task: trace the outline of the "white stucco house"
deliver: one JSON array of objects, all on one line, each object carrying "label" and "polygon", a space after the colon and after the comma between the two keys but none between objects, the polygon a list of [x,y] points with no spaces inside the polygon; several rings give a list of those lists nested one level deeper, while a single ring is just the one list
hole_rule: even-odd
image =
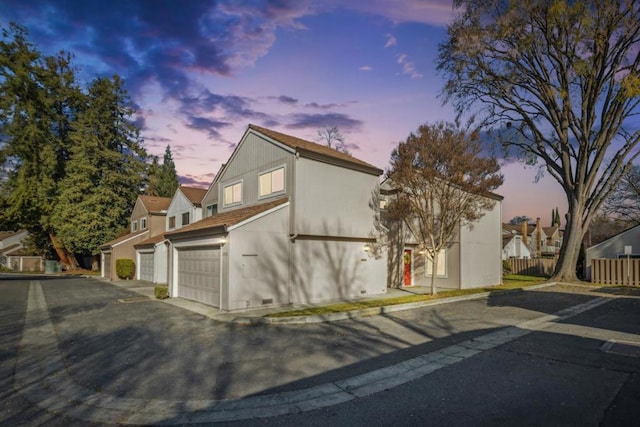
[{"label": "white stucco house", "polygon": [[202,200],[203,218],[179,229],[166,231],[165,237],[170,243],[169,290],[171,296],[194,300],[230,311],[296,303],[312,303],[386,293],[386,257],[369,251],[370,245],[376,242],[373,231],[373,213],[369,204],[372,192],[376,190],[382,170],[356,158],[328,147],[250,124],[230,158],[217,175]]}]

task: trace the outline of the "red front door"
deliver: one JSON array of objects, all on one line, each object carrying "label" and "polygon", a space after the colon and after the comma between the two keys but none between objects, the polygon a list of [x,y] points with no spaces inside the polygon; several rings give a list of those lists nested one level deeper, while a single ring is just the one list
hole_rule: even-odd
[{"label": "red front door", "polygon": [[412,286],[412,251],[409,249],[405,249],[404,252],[403,258],[404,270],[403,274],[404,280],[404,286]]}]

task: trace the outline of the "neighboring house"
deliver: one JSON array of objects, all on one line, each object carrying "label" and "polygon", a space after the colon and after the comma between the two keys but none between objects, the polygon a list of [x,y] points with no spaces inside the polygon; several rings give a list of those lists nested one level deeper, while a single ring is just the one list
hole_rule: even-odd
[{"label": "neighboring house", "polygon": [[[169,243],[162,233],[134,245],[136,252],[136,279],[148,281],[159,284],[166,284],[168,280],[168,271]],[[202,219],[201,201],[206,191],[205,189],[181,186],[176,191],[166,211],[166,220],[163,231],[174,231]]]},{"label": "neighboring house", "polygon": [[636,259],[640,258],[640,224],[627,230],[617,234],[597,244],[586,249],[585,254],[585,280],[591,281],[591,261],[595,259],[616,259],[627,258],[627,254],[625,254],[625,246],[631,251],[628,258]]},{"label": "neighboring house", "polygon": [[518,259],[531,259],[534,252],[529,245],[533,238],[532,236],[534,228],[530,226],[527,222],[523,222],[518,225],[506,224],[502,224],[502,260],[513,258]]},{"label": "neighboring house", "polygon": [[165,225],[167,210],[172,199],[171,198],[152,196],[138,196],[131,215],[130,226],[130,232],[101,246],[101,276],[112,280],[117,279],[116,270],[116,259],[129,259],[136,260],[136,253],[134,245],[148,239],[162,234],[165,230]]},{"label": "neighboring house", "polygon": [[372,192],[376,190],[382,170],[356,158],[327,147],[250,124],[228,161],[221,169],[202,200],[204,219],[173,231],[167,231],[165,236],[171,243],[171,259],[169,283],[171,296],[195,300],[229,311],[260,307],[347,299],[386,292],[384,258],[367,251],[376,240],[373,236],[373,212],[369,205]]},{"label": "neighboring house", "polygon": [[42,257],[37,257],[27,256],[24,245],[24,240],[28,235],[27,230],[20,230],[18,231],[0,231],[0,266],[16,271],[35,271],[42,270]]},{"label": "neighboring house", "polygon": [[[502,203],[503,197],[496,194],[486,196],[495,201],[493,208],[489,210],[472,226],[459,226],[457,235],[450,246],[440,252],[437,264],[436,283],[437,288],[464,289],[502,284],[502,226]],[[425,254],[419,253],[419,244],[406,223],[402,222],[388,223],[386,227],[389,231],[388,266],[387,279],[389,287],[427,286],[431,285],[432,263]],[[385,207],[398,192],[388,179],[381,186],[381,208]]]}]

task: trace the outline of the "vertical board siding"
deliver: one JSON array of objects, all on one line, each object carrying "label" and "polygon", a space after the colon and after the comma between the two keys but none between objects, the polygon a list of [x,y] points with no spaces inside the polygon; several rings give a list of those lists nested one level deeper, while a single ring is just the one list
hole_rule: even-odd
[{"label": "vertical board siding", "polygon": [[596,283],[608,285],[640,286],[640,259],[591,259],[591,279],[592,283]]},{"label": "vertical board siding", "polygon": [[554,272],[557,261],[556,259],[508,259],[511,269],[511,274],[515,274],[537,276],[551,276]]}]

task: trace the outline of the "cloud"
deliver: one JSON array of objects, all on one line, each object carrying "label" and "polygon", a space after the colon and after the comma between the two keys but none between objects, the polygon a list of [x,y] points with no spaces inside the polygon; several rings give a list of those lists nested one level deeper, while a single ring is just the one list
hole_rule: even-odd
[{"label": "cloud", "polygon": [[208,188],[213,180],[216,174],[206,174],[197,176],[186,174],[179,176],[179,184],[183,185],[200,188]]},{"label": "cloud", "polygon": [[454,15],[454,11],[451,0],[405,0],[401,1],[393,0],[377,0],[355,1],[346,2],[343,0],[324,0],[323,4],[327,7],[333,7],[338,8],[342,7],[364,13],[382,16],[395,23],[418,22],[442,27],[452,22]]},{"label": "cloud", "polygon": [[369,65],[365,65],[361,67],[358,69],[362,71],[368,72],[372,70],[372,67]]},{"label": "cloud", "polygon": [[220,134],[219,129],[231,126],[231,123],[208,118],[204,117],[190,117],[187,126],[192,129],[200,130],[204,131],[208,134],[210,138],[221,139],[222,135]]},{"label": "cloud", "polygon": [[278,100],[278,101],[282,103],[287,104],[293,105],[298,103],[298,100],[295,98],[283,95],[277,97],[273,97]]},{"label": "cloud", "polygon": [[362,121],[352,118],[345,114],[338,113],[316,114],[308,114],[300,113],[289,116],[290,121],[286,127],[290,129],[300,129],[309,128],[318,129],[336,126],[344,131],[359,131],[363,125]]},{"label": "cloud", "polygon": [[408,75],[412,78],[419,78],[423,77],[423,74],[419,73],[415,68],[414,64],[408,60],[407,54],[399,54],[397,57],[397,63],[402,65],[403,70],[403,74]]},{"label": "cloud", "polygon": [[384,48],[387,48],[398,45],[397,44],[397,39],[391,34],[385,34],[385,37],[387,37],[387,42],[385,43]]}]

